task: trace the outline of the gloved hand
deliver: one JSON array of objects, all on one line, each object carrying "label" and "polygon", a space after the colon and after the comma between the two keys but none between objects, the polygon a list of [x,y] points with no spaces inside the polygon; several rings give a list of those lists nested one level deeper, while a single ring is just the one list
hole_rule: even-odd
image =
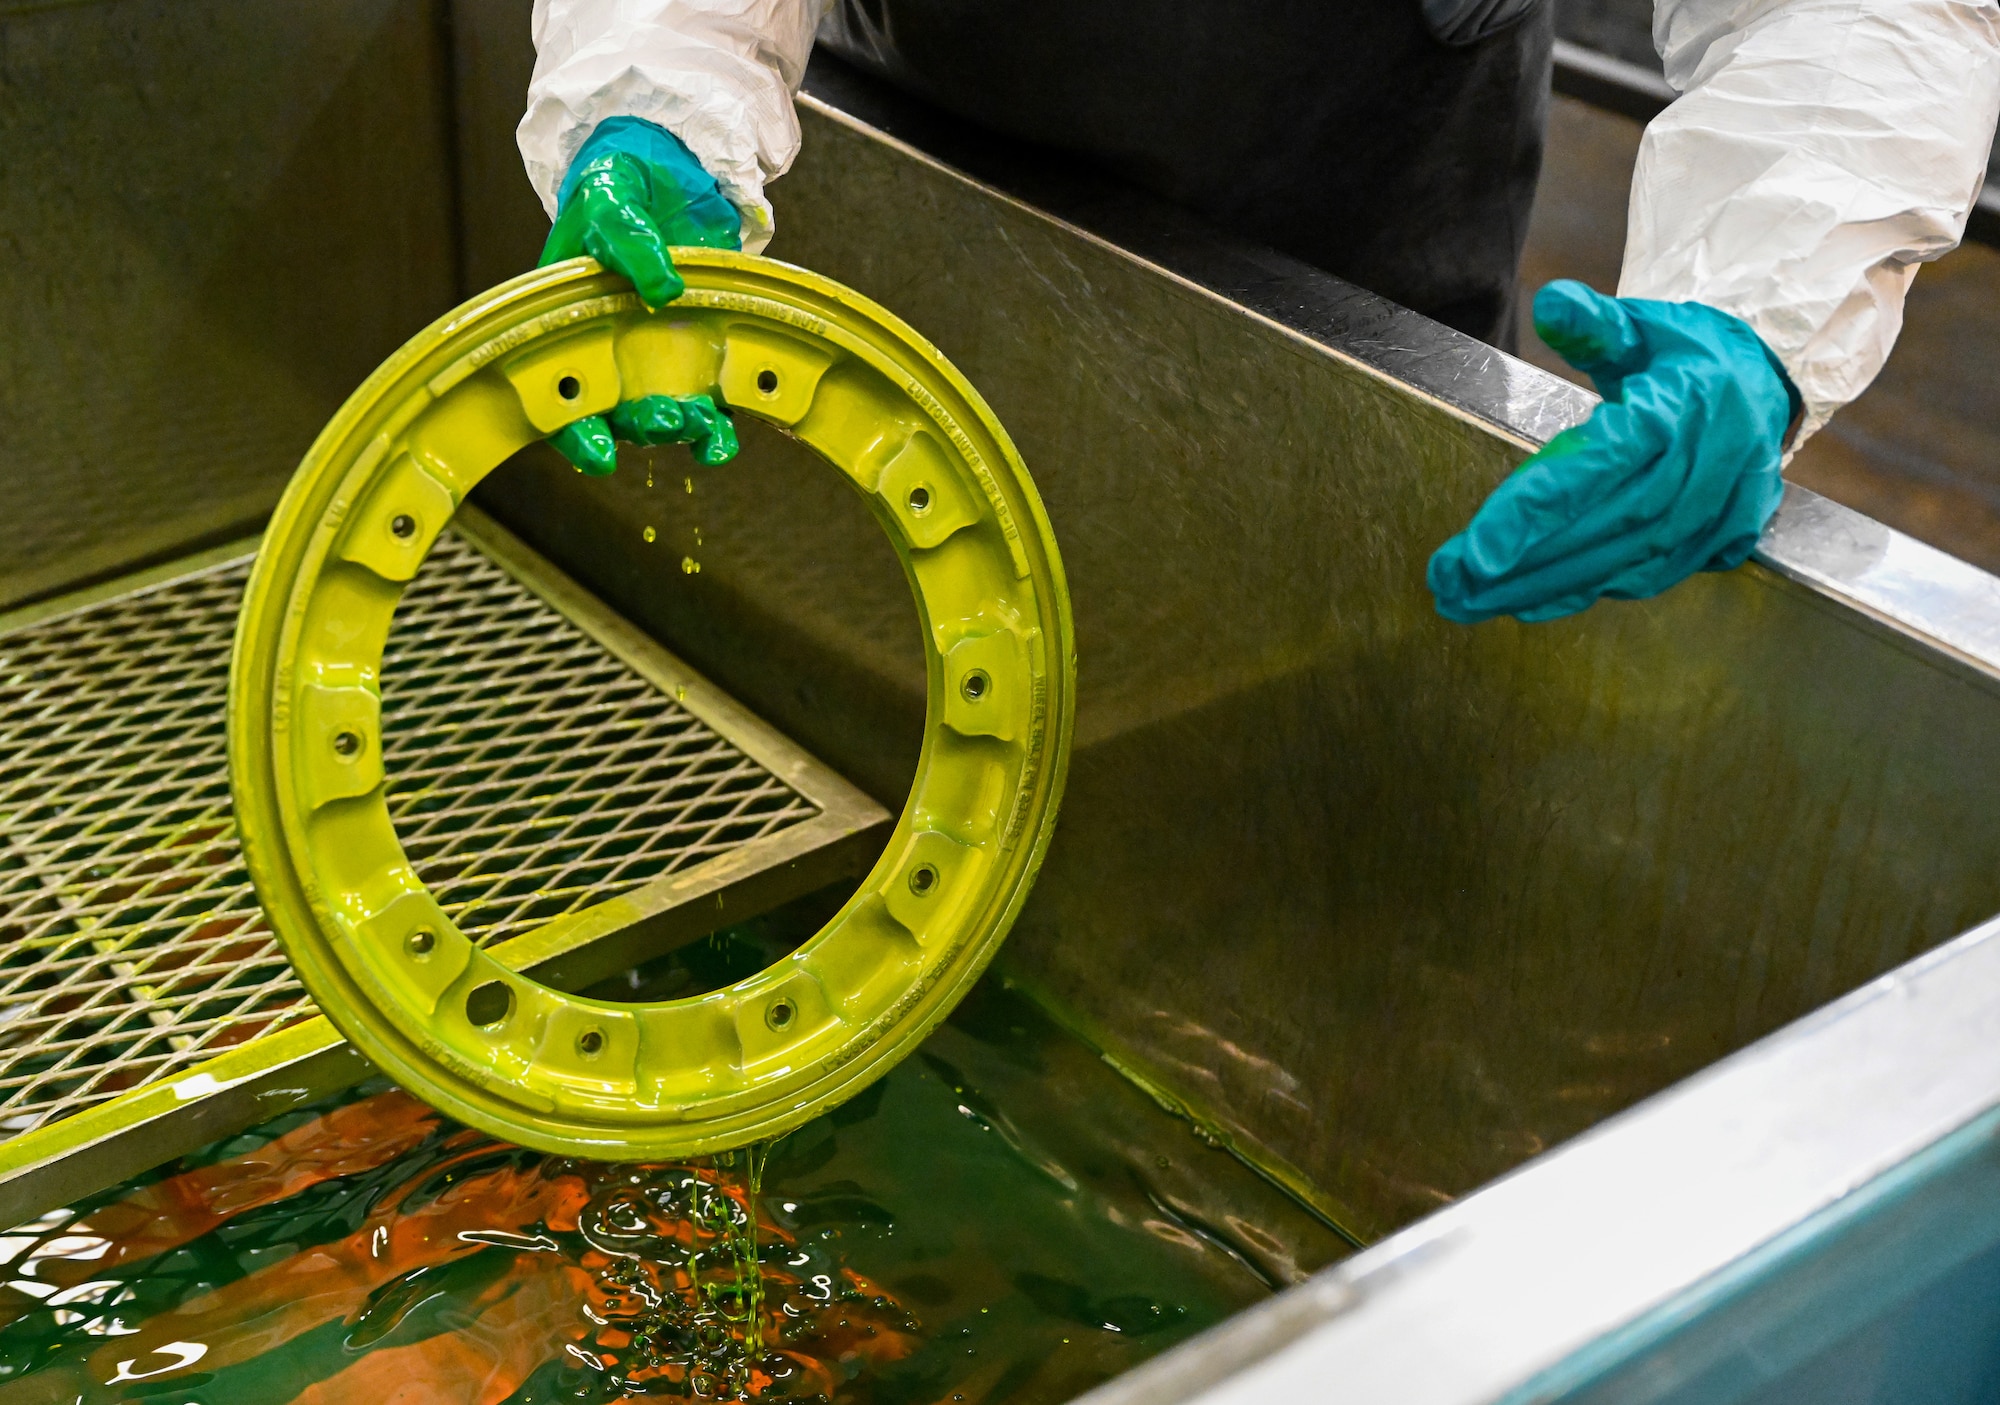
[{"label": "gloved hand", "polygon": [[[598,124],[575,157],[558,192],[558,215],[539,261],[543,265],[585,254],[632,281],[643,302],[654,310],[680,296],[685,286],[671,263],[672,246],[740,247],[740,218],[715,181],[678,139],[655,124],[633,117],[613,117]],[[590,415],[558,431],[549,441],[582,471],[599,476],[616,471],[616,441],[646,444],[689,443],[699,463],[716,466],[734,457],[738,446],[732,422],[706,395],[686,397],[653,396],[621,404],[608,415]]]},{"label": "gloved hand", "polygon": [[1465,530],[1441,546],[1429,562],[1428,579],[1440,615],[1465,624],[1509,613],[1527,622],[1553,619],[1583,610],[1601,596],[1636,600],[1658,594],[1697,571],[1731,569],[1747,558],[1781,498],[1780,459],[1786,435],[1803,403],[1781,364],[1747,323],[1707,305],[1607,298],[1572,280],[1544,285],[1533,302],[1536,331],[1571,364],[1590,375],[1604,399],[1584,424],[1561,432],[1493,492]]}]

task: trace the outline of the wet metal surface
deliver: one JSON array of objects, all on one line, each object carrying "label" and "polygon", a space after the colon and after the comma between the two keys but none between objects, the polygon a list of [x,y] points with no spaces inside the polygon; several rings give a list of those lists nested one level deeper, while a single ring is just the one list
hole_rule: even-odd
[{"label": "wet metal surface", "polygon": [[1387,1405],[1738,1405],[1902,1405],[1981,1405],[2000,1382],[2000,921],[1990,923],[1915,961],[1280,1297],[1085,1398],[1084,1405],[1229,1405],[1312,1397],[1338,1379],[1343,1401]]},{"label": "wet metal surface", "polygon": [[280,7],[221,0],[90,0],[65,4],[0,4],[0,149],[7,153],[0,203],[6,267],[0,298],[0,609],[256,530],[314,435],[357,383],[417,327],[456,301],[451,170],[438,8],[425,0],[295,0]]},{"label": "wet metal surface", "polygon": [[[800,165],[775,188],[781,232],[772,252],[858,286],[932,336],[985,393],[1020,445],[1049,505],[1077,601],[1080,693],[1069,798],[1047,869],[1003,960],[1164,1088],[1206,1110],[1248,1149],[1299,1171],[1364,1238],[1407,1222],[2000,910],[2000,834],[1988,801],[2000,779],[2000,703],[1985,675],[1763,567],[1695,579],[1658,602],[1611,604],[1556,625],[1451,627],[1432,613],[1422,564],[1554,419],[1587,409],[1585,394],[1509,365],[1534,396],[1501,395],[1478,416],[1382,374],[1368,345],[1324,344],[922,160],[823,108],[811,108]],[[523,463],[492,482],[497,510],[627,611],[892,804],[902,794],[921,691],[892,645],[911,614],[905,588],[825,469],[777,436],[751,436],[737,467],[708,481],[686,527],[711,529],[700,577],[678,578],[638,543],[649,501],[633,476],[598,485]]]}]

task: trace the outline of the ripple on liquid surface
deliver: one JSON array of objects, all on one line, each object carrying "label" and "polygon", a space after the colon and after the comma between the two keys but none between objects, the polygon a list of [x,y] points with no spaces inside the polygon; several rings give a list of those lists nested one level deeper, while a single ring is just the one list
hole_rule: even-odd
[{"label": "ripple on liquid surface", "polygon": [[174,1405],[450,1401],[521,1404],[649,1397],[886,1405],[975,1400],[1029,1405],[1066,1400],[1346,1252],[1333,1232],[1157,1106],[1027,1001],[989,981],[917,1054],[854,1100],[772,1145],[755,1194],[749,1153],[674,1165],[611,1165],[553,1158],[484,1138],[379,1083],[282,1118],[0,1238],[0,1402],[156,1400]]}]

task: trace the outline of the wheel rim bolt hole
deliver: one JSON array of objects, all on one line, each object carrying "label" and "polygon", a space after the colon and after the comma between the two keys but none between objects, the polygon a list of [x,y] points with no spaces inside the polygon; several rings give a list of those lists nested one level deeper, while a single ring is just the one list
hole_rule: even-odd
[{"label": "wheel rim bolt hole", "polygon": [[557,383],[557,393],[565,402],[572,402],[578,399],[582,392],[582,384],[578,377],[571,375],[564,375]]},{"label": "wheel rim bolt hole", "polygon": [[913,515],[922,516],[930,510],[932,503],[932,494],[927,485],[919,484],[911,488],[907,499],[909,509]]},{"label": "wheel rim bolt hole", "polygon": [[577,1037],[577,1051],[584,1057],[594,1057],[603,1051],[607,1041],[606,1036],[601,1029],[591,1028],[584,1031]]},{"label": "wheel rim bolt hole", "polygon": [[987,696],[991,688],[990,676],[983,670],[974,669],[966,674],[961,685],[962,694],[968,702],[977,703]]},{"label": "wheel rim bolt hole", "polygon": [[778,391],[779,379],[774,369],[766,368],[759,371],[756,378],[756,386],[759,393],[768,396],[773,395]]},{"label": "wheel rim bolt hole", "polygon": [[435,947],[435,934],[427,929],[421,929],[411,933],[406,940],[406,949],[413,958],[420,960],[427,959]]},{"label": "wheel rim bolt hole", "polygon": [[772,1030],[781,1032],[788,1028],[796,1019],[796,1008],[789,1000],[781,998],[771,1003],[766,1012],[766,1022]]},{"label": "wheel rim bolt hole", "polygon": [[352,758],[360,752],[362,745],[361,737],[353,731],[343,730],[335,735],[331,743],[336,754],[344,758]]},{"label": "wheel rim bolt hole", "polygon": [[911,873],[908,880],[911,891],[919,897],[926,897],[936,889],[939,881],[938,871],[931,864],[925,863],[917,866]]},{"label": "wheel rim bolt hole", "polygon": [[391,519],[390,529],[393,536],[402,541],[407,541],[414,537],[417,527],[416,519],[408,514],[398,514]]},{"label": "wheel rim bolt hole", "polygon": [[490,981],[473,990],[466,998],[465,1011],[468,1021],[480,1029],[493,1030],[505,1023],[512,1011],[514,1002],[513,992],[505,983]]}]

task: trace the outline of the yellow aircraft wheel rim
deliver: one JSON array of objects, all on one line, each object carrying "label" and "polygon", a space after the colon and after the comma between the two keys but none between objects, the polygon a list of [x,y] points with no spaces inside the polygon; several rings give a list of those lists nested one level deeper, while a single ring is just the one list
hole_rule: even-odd
[{"label": "yellow aircraft wheel rim", "polygon": [[[830,280],[769,260],[702,248],[675,252],[688,292],[651,314],[624,283],[583,258],[524,275],[464,305],[412,339],[353,395],[311,448],[270,524],[242,607],[231,681],[232,786],[248,865],[282,944],[319,1007],[375,1065],[440,1110],[498,1136],[545,1151],[601,1158],[673,1157],[738,1146],[781,1134],[855,1093],[915,1047],[983,971],[1025,900],[1056,820],[1070,740],[1074,668],[1069,601],[1056,545],[1038,495],[1008,436],[973,388],[932,346],[879,306]],[[379,680],[384,645],[399,597],[464,495],[512,453],[571,421],[643,395],[700,393],[772,423],[815,449],[863,495],[906,565],[928,654],[928,710],[916,782],[882,857],[838,915],[793,954],[748,980],[706,995],[653,1004],[612,1004],[561,993],[504,967],[460,932],[411,868],[385,807]]]}]

